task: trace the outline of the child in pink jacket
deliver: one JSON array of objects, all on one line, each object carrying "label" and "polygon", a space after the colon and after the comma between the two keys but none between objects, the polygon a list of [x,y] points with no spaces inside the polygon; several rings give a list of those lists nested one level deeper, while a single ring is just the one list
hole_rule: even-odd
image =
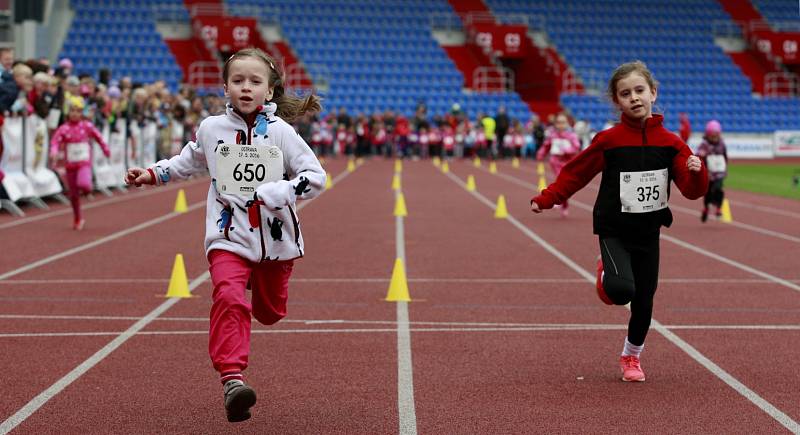
[{"label": "child in pink jacket", "polygon": [[60,159],[65,160],[66,178],[68,189],[68,196],[72,206],[74,219],[72,228],[79,231],[83,228],[85,221],[81,215],[80,202],[80,194],[92,192],[92,148],[90,140],[96,141],[102,149],[105,156],[110,158],[110,151],[101,134],[90,121],[84,119],[85,101],[80,97],[73,96],[68,99],[67,104],[69,108],[68,121],[59,127],[55,132],[51,140],[50,151],[50,161],[54,162]]},{"label": "child in pink jacket", "polygon": [[[562,169],[573,157],[579,153],[581,149],[578,137],[570,128],[567,116],[563,113],[559,113],[554,122],[554,128],[548,131],[547,136],[542,146],[537,153],[537,159],[541,161],[546,155],[550,155],[549,163],[555,177],[557,178]],[[568,202],[565,200],[561,205],[561,213],[563,217],[567,216]]]}]

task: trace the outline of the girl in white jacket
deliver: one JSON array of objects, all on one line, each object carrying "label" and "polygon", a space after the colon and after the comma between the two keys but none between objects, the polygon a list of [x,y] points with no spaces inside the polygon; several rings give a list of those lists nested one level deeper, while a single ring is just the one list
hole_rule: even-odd
[{"label": "girl in white jacket", "polygon": [[[251,315],[265,325],[274,324],[286,315],[287,290],[294,259],[303,256],[303,242],[295,206],[296,200],[314,198],[324,189],[326,175],[313,152],[288,122],[305,112],[321,110],[318,97],[311,95],[302,99],[285,94],[279,64],[259,49],[244,49],[231,56],[224,65],[223,76],[225,95],[231,100],[225,114],[206,118],[199,126],[196,142],[189,142],[177,156],[158,162],[150,168],[129,168],[125,181],[129,184],[162,184],[209,170],[211,181],[207,202],[205,246],[214,288],[210,318],[209,353],[214,367],[220,374],[224,389],[224,402],[229,422],[243,421],[251,417],[250,408],[257,402],[254,390],[245,384],[242,373],[247,366],[250,345]],[[246,299],[245,288],[252,289],[252,303]]]}]

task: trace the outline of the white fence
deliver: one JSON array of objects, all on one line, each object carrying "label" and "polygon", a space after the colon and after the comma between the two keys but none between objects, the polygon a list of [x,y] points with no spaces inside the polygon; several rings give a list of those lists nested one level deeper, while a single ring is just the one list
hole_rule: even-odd
[{"label": "white fence", "polygon": [[[62,183],[48,161],[50,142],[46,121],[35,115],[20,117],[6,117],[2,127],[2,138],[4,149],[0,167],[5,176],[1,182],[8,198],[0,198],[0,207],[18,215],[24,214],[16,204],[22,202],[29,202],[41,208],[48,208],[42,198],[53,197],[64,202]],[[129,132],[124,119],[118,119],[114,131],[106,124],[100,130],[111,151],[110,158],[106,159],[97,144],[93,157],[94,189],[105,192],[113,188],[123,188],[126,169],[132,166],[147,167],[156,162],[156,144],[158,131],[156,123],[147,120],[141,128],[133,121]]]}]

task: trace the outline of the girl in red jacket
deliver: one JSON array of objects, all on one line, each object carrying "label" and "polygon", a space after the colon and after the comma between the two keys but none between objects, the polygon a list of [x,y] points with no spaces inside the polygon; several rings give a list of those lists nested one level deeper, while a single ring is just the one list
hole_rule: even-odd
[{"label": "girl in red jacket", "polygon": [[663,127],[663,116],[651,112],[657,96],[658,83],[643,62],[636,61],[621,65],[613,72],[607,92],[617,108],[622,112],[620,122],[613,127],[597,134],[589,147],[564,166],[556,180],[530,202],[534,214],[562,203],[592,180],[601,171],[602,178],[593,213],[593,228],[599,239],[601,258],[598,262],[596,286],[599,298],[606,304],[624,305],[630,303],[631,315],[620,361],[623,381],[644,381],[645,377],[640,364],[640,356],[651,321],[659,267],[659,236],[661,226],[670,226],[673,219],[668,203],[671,180],[684,196],[695,200],[705,194],[708,184],[707,172],[701,161],[680,138]]}]

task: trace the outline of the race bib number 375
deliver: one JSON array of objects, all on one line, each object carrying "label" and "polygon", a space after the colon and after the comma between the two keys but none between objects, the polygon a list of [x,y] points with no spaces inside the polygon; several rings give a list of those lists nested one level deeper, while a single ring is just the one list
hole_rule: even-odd
[{"label": "race bib number 375", "polygon": [[621,211],[628,213],[643,213],[655,211],[667,207],[668,169],[661,169],[657,170],[636,172],[620,172],[620,189]]},{"label": "race bib number 375", "polygon": [[221,144],[217,146],[216,157],[216,168],[217,172],[216,183],[217,189],[222,193],[244,195],[251,195],[260,184],[282,180],[284,171],[282,151],[277,147],[270,146]]}]

